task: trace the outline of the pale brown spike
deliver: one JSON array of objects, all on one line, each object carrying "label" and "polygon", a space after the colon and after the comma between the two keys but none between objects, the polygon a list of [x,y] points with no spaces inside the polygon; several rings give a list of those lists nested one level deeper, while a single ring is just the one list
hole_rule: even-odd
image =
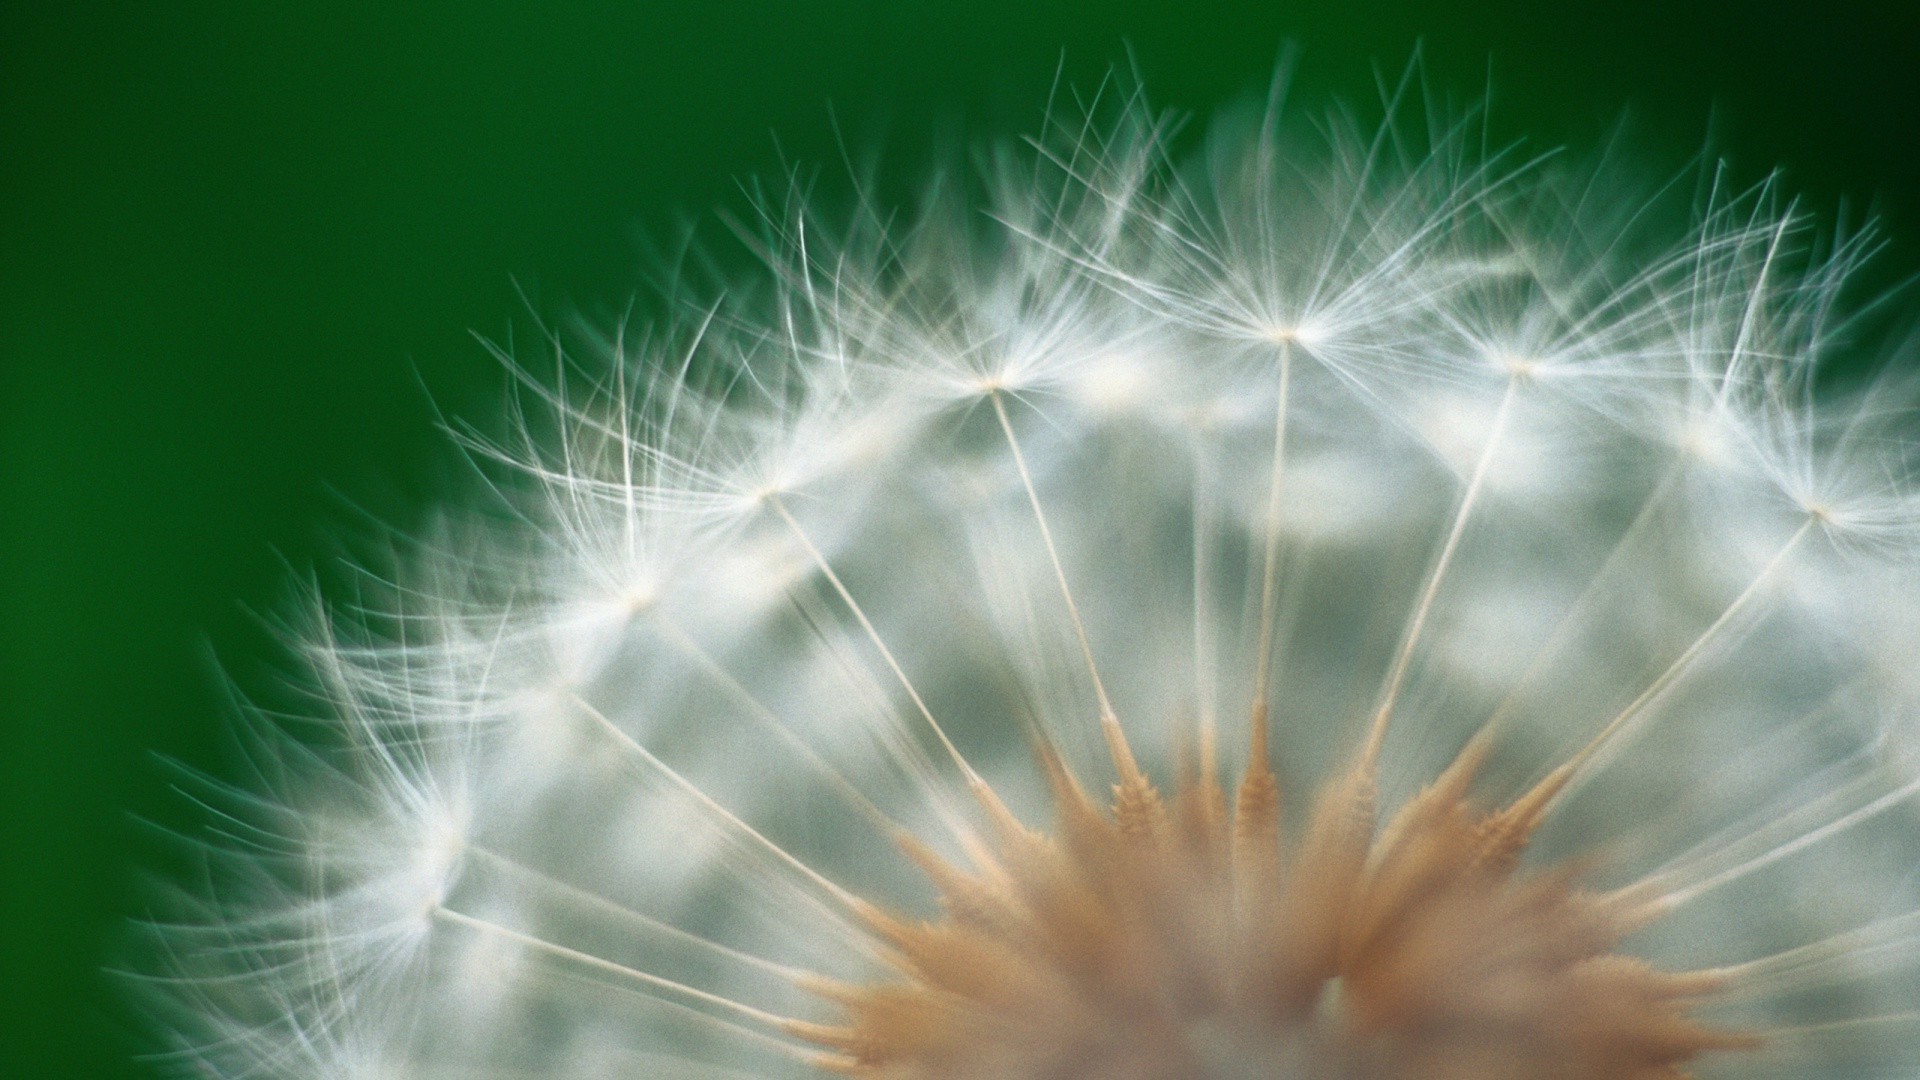
[{"label": "pale brown spike", "polygon": [[981,777],[975,775],[968,778],[967,783],[969,793],[996,824],[1009,823],[1017,824],[1017,820],[1006,806],[996,790]]},{"label": "pale brown spike", "polygon": [[1345,928],[1366,864],[1375,824],[1377,788],[1371,769],[1364,764],[1329,782],[1317,802],[1289,876],[1286,903],[1287,910],[1300,913],[1299,961],[1302,970],[1332,977],[1339,968]]},{"label": "pale brown spike", "polygon": [[[992,787],[983,779],[976,776],[969,780],[969,791],[982,807],[1002,844],[1020,847],[1027,846],[1038,840],[1038,834],[1020,822]],[[969,857],[981,872],[1001,875],[1005,872],[991,853],[983,848],[976,852],[970,845]]]},{"label": "pale brown spike", "polygon": [[1152,842],[1164,838],[1167,832],[1168,817],[1165,805],[1158,791],[1143,775],[1134,779],[1114,785],[1112,812],[1121,834],[1129,840],[1138,843]]},{"label": "pale brown spike", "polygon": [[797,988],[829,1002],[843,1005],[863,1000],[870,992],[872,987],[814,973],[809,973],[793,982]]},{"label": "pale brown spike", "polygon": [[910,834],[895,837],[896,844],[913,864],[920,869],[937,891],[943,909],[955,922],[980,924],[996,928],[1005,928],[1019,922],[1019,910],[1009,882],[1003,877],[993,879],[967,874]]},{"label": "pale brown spike", "polygon": [[1242,785],[1238,794],[1234,832],[1231,838],[1232,885],[1235,909],[1244,925],[1254,925],[1272,920],[1280,906],[1283,869],[1277,789],[1271,773],[1262,773]]},{"label": "pale brown spike", "polygon": [[1226,827],[1227,809],[1224,792],[1218,783],[1209,778],[1199,778],[1191,783],[1183,784],[1177,792],[1174,803],[1174,818],[1178,837],[1186,851],[1208,868],[1216,867],[1229,857],[1231,837]]},{"label": "pale brown spike", "polygon": [[1269,708],[1265,702],[1256,702],[1251,711],[1248,756],[1248,761],[1243,777],[1243,785],[1257,773],[1272,774],[1271,762]]},{"label": "pale brown spike", "polygon": [[1051,874],[1074,863],[1074,857],[1061,858],[1062,850],[1079,851],[1083,857],[1090,850],[1106,848],[1116,836],[1117,830],[1102,808],[1086,795],[1064,761],[1046,744],[1038,748],[1041,766],[1055,799],[1058,824],[1056,840],[1059,846],[1041,845],[1025,852],[1015,868],[1031,875],[1036,870],[1043,874]]},{"label": "pale brown spike", "polygon": [[1390,819],[1373,845],[1375,862],[1388,857],[1408,835],[1421,831],[1422,825],[1431,829],[1432,823],[1466,808],[1468,794],[1490,748],[1476,737],[1470,740],[1446,768]]},{"label": "pale brown spike", "polygon": [[1492,751],[1492,737],[1489,729],[1483,729],[1469,738],[1455,757],[1430,786],[1452,792],[1454,798],[1464,798]]},{"label": "pale brown spike", "polygon": [[1119,778],[1119,786],[1151,787],[1151,783],[1140,768],[1124,732],[1116,716],[1109,712],[1103,714],[1100,721],[1102,733]]},{"label": "pale brown spike", "polygon": [[1209,781],[1217,785],[1219,776],[1219,762],[1217,740],[1217,731],[1213,722],[1209,721],[1199,725],[1198,734],[1198,772]]},{"label": "pale brown spike", "polygon": [[[876,905],[865,903],[855,912],[860,921],[876,939],[897,950],[912,940],[915,925],[904,918]],[[903,967],[903,958],[897,955],[890,954],[883,959],[892,966]]]},{"label": "pale brown spike", "polygon": [[[919,985],[939,987],[943,980],[941,976],[968,959],[969,943],[992,938],[974,934],[948,921],[933,923],[896,921],[890,940],[901,950],[895,968]],[[862,997],[871,996],[870,987]]]},{"label": "pale brown spike", "polygon": [[1202,769],[1195,746],[1196,740],[1189,736],[1189,724],[1176,714],[1169,725],[1170,743],[1173,751],[1174,773],[1177,789],[1183,792],[1200,784]]},{"label": "pale brown spike", "polygon": [[1256,768],[1270,768],[1270,727],[1269,706],[1263,699],[1254,703],[1250,714],[1249,733],[1249,772]]},{"label": "pale brown spike", "polygon": [[1315,816],[1316,823],[1327,828],[1330,836],[1336,834],[1351,842],[1357,839],[1362,847],[1370,843],[1377,816],[1378,790],[1377,781],[1371,770],[1363,765],[1336,777],[1324,786]]},{"label": "pale brown spike", "polygon": [[991,850],[981,838],[970,829],[958,831],[957,838],[970,863],[983,874],[1004,876],[1004,871]]},{"label": "pale brown spike", "polygon": [[1357,901],[1348,912],[1343,930],[1343,969],[1368,967],[1368,955],[1393,946],[1391,928],[1407,925],[1419,911],[1449,891],[1488,890],[1495,875],[1466,868],[1475,838],[1475,814],[1461,801],[1435,785],[1404,806],[1371,851]]},{"label": "pale brown spike", "polygon": [[1279,784],[1267,757],[1266,706],[1256,703],[1249,759],[1236,793],[1231,841],[1232,881],[1236,909],[1245,923],[1271,920],[1279,903],[1282,872],[1281,806]]},{"label": "pale brown spike", "polygon": [[1195,726],[1176,721],[1173,731],[1178,782],[1175,804],[1179,829],[1189,848],[1198,851],[1210,850],[1222,836],[1222,827],[1226,814],[1225,794],[1220,784],[1211,726],[1198,726],[1198,739],[1190,738],[1189,733]]},{"label": "pale brown spike", "polygon": [[1258,844],[1278,852],[1280,839],[1280,793],[1277,779],[1271,769],[1249,769],[1236,792],[1233,829],[1236,851],[1242,843]]},{"label": "pale brown spike", "polygon": [[1661,896],[1649,896],[1643,882],[1600,895],[1595,902],[1605,908],[1623,936],[1655,923],[1673,910],[1670,902]]},{"label": "pale brown spike", "polygon": [[[858,1058],[842,1054],[817,1054],[810,1059],[813,1067],[823,1072],[845,1076],[857,1076],[866,1071]],[[797,1037],[806,1038],[802,1032],[792,1032]]]},{"label": "pale brown spike", "polygon": [[1033,747],[1037,762],[1047,781],[1048,787],[1056,802],[1057,809],[1064,815],[1098,815],[1098,810],[1082,789],[1076,777],[1050,741],[1041,739],[1034,742]]},{"label": "pale brown spike", "polygon": [[1554,801],[1573,778],[1578,762],[1578,757],[1557,767],[1540,782],[1505,807],[1488,816],[1482,828],[1480,845],[1475,857],[1477,861],[1497,867],[1511,866],[1530,841],[1534,832],[1550,811]]},{"label": "pale brown spike", "polygon": [[825,1046],[848,1051],[858,1050],[867,1040],[851,1027],[793,1020],[780,1026],[784,1033],[820,1046]]},{"label": "pale brown spike", "polygon": [[1733,979],[1724,969],[1700,969],[1691,971],[1661,972],[1672,996],[1678,998],[1690,998],[1705,997],[1725,990]]}]

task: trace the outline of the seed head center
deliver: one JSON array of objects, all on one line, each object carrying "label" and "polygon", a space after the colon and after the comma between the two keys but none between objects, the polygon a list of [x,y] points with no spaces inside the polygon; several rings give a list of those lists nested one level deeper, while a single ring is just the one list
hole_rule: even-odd
[{"label": "seed head center", "polygon": [[822,989],[845,1013],[841,1025],[809,1032],[846,1074],[892,1080],[1095,1080],[1205,1080],[1240,1077],[1466,1080],[1470,1078],[1677,1078],[1703,1053],[1753,1045],[1750,1037],[1703,1026],[1688,1013],[1720,988],[1714,975],[1662,972],[1614,950],[1640,919],[1619,900],[1586,889],[1567,867],[1520,868],[1531,820],[1476,809],[1466,797],[1475,762],[1462,759],[1379,830],[1374,827],[1372,781],[1363,769],[1336,776],[1319,792],[1302,828],[1282,830],[1277,787],[1264,765],[1248,771],[1230,801],[1212,778],[1191,776],[1170,799],[1117,785],[1112,806],[1098,806],[1052,761],[1059,821],[1052,835],[1006,831],[992,865],[964,870],[913,844],[908,850],[941,892],[943,916],[928,922],[877,912],[869,921],[896,970],[873,984]]}]

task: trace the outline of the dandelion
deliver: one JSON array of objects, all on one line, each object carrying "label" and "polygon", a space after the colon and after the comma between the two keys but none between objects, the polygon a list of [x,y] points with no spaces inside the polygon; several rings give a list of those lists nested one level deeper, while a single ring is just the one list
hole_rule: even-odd
[{"label": "dandelion", "polygon": [[1342,113],[1303,136],[1274,99],[1255,117],[1224,116],[1198,141],[1135,100],[1102,104],[991,160],[978,202],[957,181],[916,216],[866,210],[836,228],[803,203],[762,208],[764,275],[646,331],[552,341],[552,378],[521,368],[517,437],[460,431],[495,501],[466,510],[300,634],[325,733],[254,725],[255,785],[203,785],[216,821],[204,897],[157,927],[172,964],[152,979],[175,1040],[162,1064],[184,1076],[356,1078],[855,1075],[883,1080],[1888,1076],[1920,1073],[1920,682],[1920,492],[1909,388],[1892,376],[1847,385],[1828,373],[1874,347],[1843,287],[1869,240],[1828,241],[1769,185],[1741,192],[1714,176],[1688,227],[1676,227],[1608,169],[1488,152],[1472,119],[1365,126]]}]

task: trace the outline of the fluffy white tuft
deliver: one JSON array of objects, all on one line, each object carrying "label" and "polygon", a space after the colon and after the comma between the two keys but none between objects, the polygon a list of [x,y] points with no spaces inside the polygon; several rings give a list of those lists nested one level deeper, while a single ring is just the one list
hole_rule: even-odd
[{"label": "fluffy white tuft", "polygon": [[1148,773],[1171,781],[1184,754],[1243,770],[1249,715],[1268,709],[1289,816],[1378,729],[1383,809],[1403,803],[1480,730],[1499,736],[1480,794],[1500,804],[1568,760],[1580,765],[1534,854],[1593,866],[1594,881],[1666,913],[1625,947],[1656,966],[1725,972],[1705,1019],[1763,1035],[1762,1047],[1701,1057],[1703,1076],[1915,1076],[1920,975],[1920,456],[1911,379],[1855,377],[1880,357],[1842,293],[1866,242],[1828,244],[1768,187],[1738,194],[1716,179],[1688,228],[1608,170],[1484,152],[1474,123],[1360,125],[1337,116],[1305,138],[1277,110],[1224,117],[1187,152],[1169,121],[1132,102],[1105,119],[1054,123],[1032,154],[1001,153],[984,181],[986,213],[940,207],[904,224],[828,227],[806,206],[767,214],[764,274],[678,323],[572,350],[554,380],[525,376],[524,425],[514,438],[462,437],[493,474],[499,501],[408,558],[376,612],[318,618],[305,643],[330,734],[261,737],[257,790],[221,790],[206,904],[159,931],[174,965],[157,983],[176,1046],[161,1060],[187,1076],[318,1078],[811,1075],[819,1064],[804,1025],[835,1019],[820,981],[868,982],[886,959],[859,913],[868,902],[932,918],[932,892],[898,837],[977,865],[985,783],[1029,826],[1047,825],[1047,793],[1030,748],[1043,738],[1097,789],[1112,775],[1101,720],[1116,717]]}]

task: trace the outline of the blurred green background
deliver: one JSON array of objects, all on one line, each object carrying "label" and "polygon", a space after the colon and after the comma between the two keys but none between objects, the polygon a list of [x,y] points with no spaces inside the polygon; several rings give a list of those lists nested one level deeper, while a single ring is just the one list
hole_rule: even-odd
[{"label": "blurred green background", "polygon": [[648,273],[647,242],[742,204],[739,181],[779,175],[783,160],[834,166],[837,124],[853,147],[885,146],[887,178],[915,177],[940,143],[1033,131],[1057,67],[1087,86],[1130,47],[1160,102],[1200,110],[1262,86],[1283,41],[1302,46],[1304,91],[1366,96],[1376,61],[1396,71],[1422,38],[1432,82],[1471,98],[1491,79],[1496,130],[1592,145],[1624,110],[1659,168],[1677,168],[1710,137],[1749,182],[1777,163],[1816,209],[1875,208],[1895,241],[1887,267],[1920,269],[1920,4],[1850,0],[1619,0],[1613,3],[1313,0],[874,2],[385,3],[102,3],[8,4],[0,20],[0,1077],[135,1077],[143,1035],[102,969],[126,954],[125,919],[141,910],[141,868],[166,865],[166,852],[134,818],[184,826],[195,818],[152,755],[232,773],[216,656],[247,686],[271,680],[279,657],[256,612],[284,611],[295,571],[327,567],[368,519],[413,524],[457,467],[435,424],[435,408],[483,420],[496,412],[502,375],[469,335],[622,307]]}]

